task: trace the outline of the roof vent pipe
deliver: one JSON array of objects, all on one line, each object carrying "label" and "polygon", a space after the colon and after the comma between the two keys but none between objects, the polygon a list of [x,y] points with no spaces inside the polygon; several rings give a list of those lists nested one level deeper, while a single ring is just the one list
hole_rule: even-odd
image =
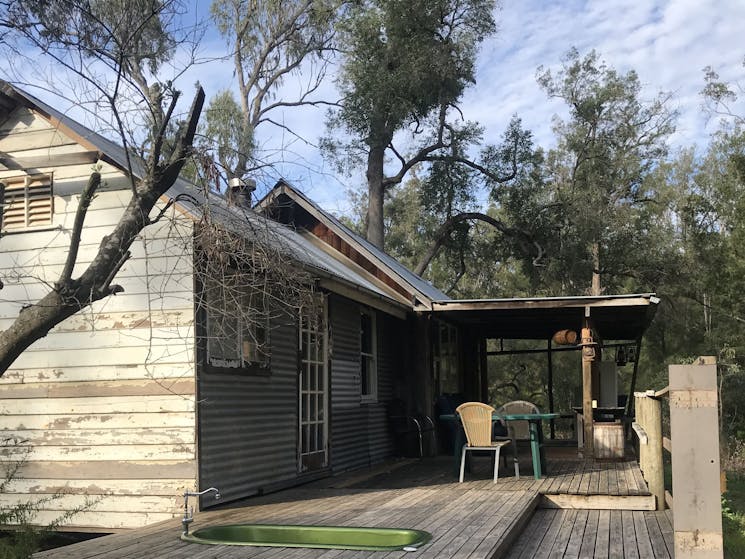
[{"label": "roof vent pipe", "polygon": [[252,194],[256,188],[256,181],[252,179],[243,179],[235,177],[228,180],[229,188],[228,199],[237,205],[249,208],[252,206]]}]

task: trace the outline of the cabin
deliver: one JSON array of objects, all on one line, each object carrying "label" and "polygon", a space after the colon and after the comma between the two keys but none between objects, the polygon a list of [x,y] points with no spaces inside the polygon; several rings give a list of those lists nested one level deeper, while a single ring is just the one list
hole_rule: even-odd
[{"label": "cabin", "polygon": [[[169,217],[145,229],[115,279],[124,291],[96,303],[57,326],[22,355],[0,379],[0,429],[6,442],[3,461],[22,464],[8,491],[0,496],[2,505],[47,498],[34,521],[44,525],[91,499],[92,503],[65,523],[64,530],[117,532],[179,516],[183,491],[218,486],[224,502],[267,493],[384,461],[398,451],[388,416],[392,406],[434,417],[434,401],[444,393],[482,400],[488,397],[486,382],[487,341],[518,337],[544,341],[561,328],[583,332],[583,341],[572,348],[583,355],[606,339],[640,340],[657,304],[653,294],[520,300],[455,301],[353,232],[284,180],[253,208],[245,203],[241,184],[230,199],[207,194],[181,178],[160,202]],[[0,329],[8,326],[23,308],[50,290],[64,263],[79,195],[94,166],[105,180],[89,210],[82,236],[77,273],[90,262],[102,237],[114,227],[127,204],[131,182],[141,172],[135,160],[131,172],[124,149],[20,89],[0,81],[0,180],[5,186],[0,257]],[[315,305],[270,313],[274,305],[247,288],[239,265],[230,276],[231,293],[202,270],[204,247],[199,241],[205,215],[235,238],[250,240],[261,230],[280,258],[307,280]],[[593,357],[582,362],[584,416],[591,413]],[[248,321],[231,313],[231,306],[263,319]],[[217,504],[209,497],[201,499],[201,509]],[[592,437],[592,419],[581,428]]]},{"label": "cabin", "polygon": [[[209,287],[197,277],[196,229],[203,209],[177,200],[168,219],[147,228],[116,277],[124,292],[98,302],[63,323],[27,350],[0,379],[0,428],[6,440],[5,461],[24,461],[10,491],[0,497],[4,504],[60,494],[41,509],[35,522],[47,523],[90,498],[98,502],[65,525],[67,529],[109,532],[142,526],[178,515],[183,490],[219,486],[223,502],[267,492],[380,461],[392,455],[393,442],[387,419],[387,404],[412,390],[411,365],[416,358],[410,336],[413,309],[448,297],[377,249],[337,239],[336,248],[308,230],[281,225],[248,209],[216,197],[201,201],[220,222],[240,233],[269,227],[273,241],[313,280],[321,320],[305,320],[300,316],[271,316],[260,333],[254,324],[227,331],[218,328],[227,315],[220,305],[204,305]],[[38,300],[52,286],[63,265],[79,195],[94,165],[100,170],[104,181],[87,215],[76,273],[90,261],[102,237],[115,225],[128,200],[130,178],[123,149],[21,90],[3,83],[0,98],[0,180],[5,186],[0,261],[3,290],[0,319],[6,327],[25,305]],[[188,181],[179,180],[168,198],[202,196]],[[274,193],[293,190],[283,182]]]}]

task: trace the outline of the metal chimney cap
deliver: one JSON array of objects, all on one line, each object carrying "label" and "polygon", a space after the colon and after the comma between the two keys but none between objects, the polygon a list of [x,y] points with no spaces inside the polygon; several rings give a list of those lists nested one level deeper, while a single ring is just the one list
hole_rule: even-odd
[{"label": "metal chimney cap", "polygon": [[251,191],[255,190],[256,186],[256,181],[253,179],[242,179],[238,177],[234,177],[228,180],[228,184],[231,189],[246,189]]}]

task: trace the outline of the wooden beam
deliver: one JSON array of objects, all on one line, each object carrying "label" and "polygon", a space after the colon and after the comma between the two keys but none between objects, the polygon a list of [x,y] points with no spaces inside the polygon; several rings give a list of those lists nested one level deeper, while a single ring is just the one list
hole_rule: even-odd
[{"label": "wooden beam", "polygon": [[602,495],[581,495],[559,494],[544,494],[539,507],[544,508],[577,509],[600,510],[643,510],[650,511],[655,510],[655,500],[653,496],[649,495],[626,495],[622,496]]},{"label": "wooden beam", "polygon": [[489,385],[488,368],[488,363],[486,347],[487,347],[486,340],[484,337],[480,337],[479,341],[480,367],[480,379],[482,402],[488,402],[488,389]]},{"label": "wooden beam", "polygon": [[672,453],[672,443],[671,439],[667,437],[663,437],[662,442],[663,444],[663,448],[669,452]]},{"label": "wooden beam", "polygon": [[632,424],[632,428],[638,438],[641,445],[648,445],[648,436],[646,432],[642,426],[638,423],[635,420]]},{"label": "wooden beam", "polygon": [[655,496],[658,510],[664,510],[664,471],[663,454],[661,402],[654,397],[643,395],[637,395],[635,404],[638,422],[642,427],[648,439],[647,445],[640,446],[640,466],[651,493]]},{"label": "wooden beam", "polygon": [[441,301],[433,302],[433,310],[440,311],[495,310],[547,309],[566,308],[587,308],[641,306],[649,306],[651,302],[649,297],[631,297],[600,298],[569,297],[565,298],[523,299],[505,299],[461,301]]},{"label": "wooden beam", "polygon": [[[547,385],[549,409],[549,413],[554,413],[554,396],[552,350],[552,339],[549,337],[547,344]],[[555,440],[555,419],[550,419],[550,438]]]},{"label": "wooden beam", "polygon": [[593,398],[592,377],[593,365],[597,358],[597,345],[593,338],[592,331],[592,321],[590,315],[590,308],[586,306],[584,322],[581,335],[582,353],[582,364],[583,398],[582,404],[583,414],[583,456],[587,459],[592,459],[594,455],[593,407],[592,402]]},{"label": "wooden beam", "polygon": [[669,391],[669,386],[666,386],[666,387],[662,389],[655,392],[654,395],[657,398],[668,395]]},{"label": "wooden beam", "polygon": [[38,156],[21,157],[19,158],[0,152],[0,164],[9,170],[15,170],[24,171],[49,167],[56,167],[95,163],[101,156],[100,152],[96,151],[81,151],[81,152],[62,154],[50,154]]},{"label": "wooden beam", "polygon": [[401,306],[397,305],[392,301],[388,302],[382,298],[366,290],[359,289],[331,278],[322,278],[318,280],[318,286],[354,301],[361,303],[396,317],[402,320],[406,318],[406,312]]}]

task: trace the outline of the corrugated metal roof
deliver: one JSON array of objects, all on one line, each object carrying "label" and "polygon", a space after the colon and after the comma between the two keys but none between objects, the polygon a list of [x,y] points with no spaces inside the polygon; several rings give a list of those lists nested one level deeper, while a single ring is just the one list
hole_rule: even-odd
[{"label": "corrugated metal roof", "polygon": [[213,218],[217,218],[219,222],[226,225],[238,234],[245,234],[247,230],[265,229],[264,235],[284,252],[303,265],[313,270],[325,272],[329,275],[361,288],[380,297],[393,301],[389,294],[374,283],[321,249],[295,230],[287,226],[261,216],[251,209],[246,209],[227,204],[223,198],[215,196],[210,198],[209,207]]},{"label": "corrugated metal roof", "polygon": [[[400,301],[395,300],[385,291],[362,275],[331,256],[289,227],[268,219],[249,209],[244,209],[228,203],[222,196],[216,194],[205,197],[200,188],[180,176],[165,196],[176,200],[184,211],[196,219],[201,219],[204,208],[209,208],[213,218],[217,219],[236,233],[243,235],[261,228],[267,232],[266,237],[281,247],[286,254],[307,268],[352,285],[395,304],[401,305]],[[137,157],[131,156],[128,162],[126,150],[121,146],[88,128],[37,98],[14,86],[0,80],[0,86],[9,93],[14,93],[37,110],[58,121],[82,139],[88,142],[123,170],[127,171],[130,165],[135,177],[142,178],[144,171],[144,164]],[[188,202],[190,197],[194,203]]]}]

